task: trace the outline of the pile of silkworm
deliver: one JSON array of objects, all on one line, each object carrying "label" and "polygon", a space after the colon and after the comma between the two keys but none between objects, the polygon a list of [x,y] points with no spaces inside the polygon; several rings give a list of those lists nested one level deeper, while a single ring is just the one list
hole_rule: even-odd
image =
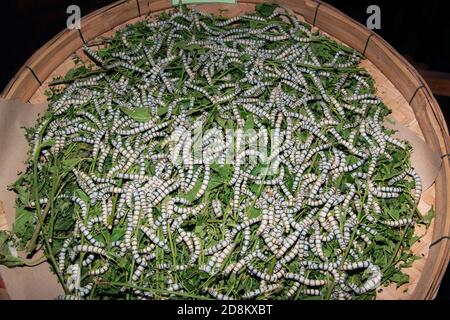
[{"label": "pile of silkworm", "polygon": [[[385,234],[412,225],[416,219],[412,212],[421,195],[421,180],[408,163],[410,147],[382,126],[383,118],[389,111],[375,94],[373,81],[365,70],[358,67],[361,55],[328,39],[279,7],[270,16],[254,13],[226,19],[191,8],[181,10],[126,27],[107,40],[105,48],[83,47],[95,66],[53,94],[49,111],[35,129],[32,154],[39,152],[38,170],[46,185],[53,183],[42,174],[59,158],[73,166],[64,178],[67,182],[55,196],[48,217],[69,214],[74,224],[49,236],[50,243],[59,243],[54,249],[57,270],[65,282],[65,299],[100,298],[154,299],[197,298],[234,299],[302,299],[315,296],[324,299],[356,299],[376,290],[384,280],[383,266],[375,262],[372,249]],[[202,156],[200,161],[191,155],[191,149],[198,141],[188,133],[200,128],[204,133],[201,142]],[[395,161],[401,151],[407,155],[406,162],[400,162],[396,172],[383,173],[382,167]],[[255,141],[265,141],[272,147],[268,153],[242,146]],[[43,209],[50,199],[41,192],[38,201],[31,200],[27,207]],[[410,208],[393,219],[390,212],[402,206]],[[233,130],[233,140],[223,140],[226,130]],[[225,151],[237,150],[229,163]],[[248,129],[254,129],[255,135],[245,135]]]}]

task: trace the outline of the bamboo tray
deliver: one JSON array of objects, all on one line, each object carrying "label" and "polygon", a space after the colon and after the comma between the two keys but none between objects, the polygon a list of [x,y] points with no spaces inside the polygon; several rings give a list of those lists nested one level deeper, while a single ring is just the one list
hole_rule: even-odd
[{"label": "bamboo tray", "polygon": [[[364,54],[367,59],[361,63],[375,79],[378,96],[393,110],[393,117],[413,131],[428,144],[433,151],[443,155],[450,154],[450,142],[448,130],[440,108],[427,85],[418,73],[407,61],[379,36],[324,2],[313,0],[270,0],[295,13],[302,20],[307,22],[324,33]],[[81,30],[64,30],[37,51],[24,65],[9,83],[2,94],[3,98],[19,100],[24,102],[37,103],[46,101],[44,93],[53,77],[63,75],[74,65],[70,56],[74,53],[87,59],[80,48],[85,43],[92,43],[96,37],[111,35],[126,24],[149,18],[156,14],[172,9],[171,0],[122,0],[94,12],[81,19]],[[424,214],[433,206],[437,215],[428,230],[416,227],[415,233],[424,237],[413,246],[414,253],[422,257],[405,271],[410,275],[410,283],[397,288],[391,286],[379,289],[378,299],[434,299],[447,266],[450,255],[450,245],[448,236],[450,232],[450,161],[448,156],[443,156],[443,163],[433,186],[423,192],[418,209]],[[238,0],[236,5],[214,4],[199,5],[200,9],[216,13],[223,9],[228,10],[222,14],[230,16],[253,11],[256,5],[264,0]],[[0,198],[0,229],[7,227]]]}]

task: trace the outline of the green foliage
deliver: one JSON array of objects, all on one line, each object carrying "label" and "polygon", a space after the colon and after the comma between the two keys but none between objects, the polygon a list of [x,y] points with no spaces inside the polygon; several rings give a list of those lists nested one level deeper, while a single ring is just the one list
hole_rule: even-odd
[{"label": "green foliage", "polygon": [[274,3],[261,3],[256,5],[256,12],[265,17],[268,17],[273,14],[274,10],[278,7],[278,5]]},{"label": "green foliage", "polygon": [[134,120],[138,121],[139,122],[147,122],[151,120],[152,118],[148,108],[132,108],[134,109],[121,108],[122,111]]}]

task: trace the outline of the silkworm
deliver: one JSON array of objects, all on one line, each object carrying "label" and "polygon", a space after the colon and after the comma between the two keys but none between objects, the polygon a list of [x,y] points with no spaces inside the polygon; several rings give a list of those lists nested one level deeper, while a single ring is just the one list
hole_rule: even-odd
[{"label": "silkworm", "polygon": [[281,284],[273,284],[269,285],[265,288],[260,288],[249,292],[243,293],[245,294],[241,297],[244,299],[250,299],[269,292],[277,290],[281,288]]}]

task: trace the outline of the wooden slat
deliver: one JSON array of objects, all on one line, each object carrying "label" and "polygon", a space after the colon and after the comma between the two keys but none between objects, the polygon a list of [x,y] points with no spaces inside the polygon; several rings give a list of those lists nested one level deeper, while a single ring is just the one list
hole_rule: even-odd
[{"label": "wooden slat", "polygon": [[164,10],[167,10],[172,8],[172,4],[170,0],[158,0],[154,1],[144,0],[138,0],[138,4],[140,8],[141,15],[146,15]]},{"label": "wooden slat", "polygon": [[408,101],[411,101],[415,93],[417,88],[423,84],[423,82],[417,72],[413,71],[413,67],[404,59],[385,41],[375,34],[370,39],[367,45],[365,56],[375,64],[389,78]]},{"label": "wooden slat", "polygon": [[30,67],[41,82],[43,82],[57,66],[58,66],[83,44],[81,39],[77,30],[70,30],[66,29],[57,35],[49,42],[38,50],[26,64]]},{"label": "wooden slat", "polygon": [[96,11],[88,15],[81,20],[81,32],[85,41],[88,42],[102,34],[112,29],[116,26],[134,18],[139,15],[138,5],[136,0],[124,0],[112,4]]},{"label": "wooden slat", "polygon": [[[292,10],[297,14],[299,14],[303,16],[306,22],[313,24],[320,3],[318,1],[304,0],[282,0],[278,1],[274,1],[285,7]],[[262,1],[256,1],[260,3],[264,1]]]},{"label": "wooden slat", "polygon": [[368,29],[363,27],[353,20],[349,18],[339,11],[323,3],[318,7],[314,25],[321,30],[330,34],[334,37],[344,42],[349,46],[362,53],[365,51],[367,42],[371,33]]},{"label": "wooden slat", "polygon": [[7,85],[2,93],[2,97],[13,100],[19,100],[23,102],[27,102],[32,94],[38,89],[40,85],[29,69],[22,67],[14,77]]}]

